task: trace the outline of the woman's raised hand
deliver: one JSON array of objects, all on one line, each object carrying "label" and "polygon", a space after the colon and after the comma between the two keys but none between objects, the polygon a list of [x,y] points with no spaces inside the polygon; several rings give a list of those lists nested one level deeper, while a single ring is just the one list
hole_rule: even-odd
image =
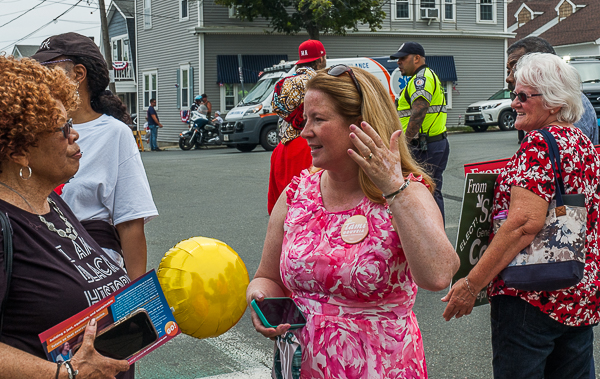
[{"label": "woman's raised hand", "polygon": [[386,147],[381,138],[376,132],[368,123],[363,121],[360,128],[353,124],[350,127],[350,137],[358,152],[351,149],[347,150],[350,156],[365,172],[373,182],[384,194],[389,194],[397,190],[404,182],[402,171],[401,159],[399,154],[398,143],[402,130],[399,130],[393,133],[390,139],[390,148]]},{"label": "woman's raised hand", "polygon": [[83,378],[90,379],[114,379],[116,374],[129,369],[129,363],[125,360],[117,360],[102,356],[94,348],[94,342],[97,328],[96,321],[93,317],[88,324],[84,333],[83,342],[80,348],[71,360],[75,370],[78,370],[78,375]]},{"label": "woman's raised hand", "polygon": [[[276,327],[278,328],[268,328],[263,325],[259,317],[252,306],[250,306],[251,316],[252,321],[256,331],[268,338],[274,339],[277,336],[284,335],[290,329],[291,325],[289,324],[281,324]],[[259,291],[256,291],[249,295],[250,301],[254,299],[257,303],[263,301],[265,297],[263,293]]]}]

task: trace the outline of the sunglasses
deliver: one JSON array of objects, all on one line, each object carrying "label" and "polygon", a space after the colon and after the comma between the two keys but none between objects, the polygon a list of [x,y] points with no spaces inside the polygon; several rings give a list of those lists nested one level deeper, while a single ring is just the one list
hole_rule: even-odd
[{"label": "sunglasses", "polygon": [[57,130],[62,132],[64,137],[67,139],[68,139],[71,133],[71,132],[73,126],[73,122],[71,117],[62,127],[61,127]]},{"label": "sunglasses", "polygon": [[526,93],[522,92],[517,93],[513,91],[513,92],[510,93],[510,97],[513,102],[517,97],[519,101],[519,102],[523,103],[527,101],[528,98],[539,96],[542,96],[542,94],[535,94],[527,95]]},{"label": "sunglasses", "polygon": [[331,67],[328,71],[327,74],[336,77],[338,77],[347,72],[352,79],[354,83],[361,98],[362,100],[363,96],[363,95],[361,87],[352,70],[349,66],[343,64],[337,65]]}]

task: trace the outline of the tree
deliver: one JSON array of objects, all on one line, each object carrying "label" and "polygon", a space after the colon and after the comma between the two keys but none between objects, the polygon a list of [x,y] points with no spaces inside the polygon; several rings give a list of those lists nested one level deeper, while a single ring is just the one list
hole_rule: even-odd
[{"label": "tree", "polygon": [[388,0],[216,0],[217,4],[235,8],[238,18],[252,22],[255,18],[263,17],[269,21],[269,26],[275,31],[290,35],[299,33],[303,29],[307,31],[311,39],[319,40],[320,33],[330,33],[344,36],[348,30],[357,31],[356,23],[362,23],[369,26],[371,31],[382,28],[382,22],[386,15],[382,8],[383,3]]}]

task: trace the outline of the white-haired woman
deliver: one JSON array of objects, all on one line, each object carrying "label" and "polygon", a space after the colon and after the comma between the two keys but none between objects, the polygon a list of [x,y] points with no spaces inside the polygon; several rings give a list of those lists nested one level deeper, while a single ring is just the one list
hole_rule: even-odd
[{"label": "white-haired woman", "polygon": [[[516,84],[512,106],[517,112],[516,128],[527,133],[522,145],[502,171],[496,182],[493,215],[508,210],[506,221],[498,230],[485,253],[466,278],[457,282],[443,300],[448,302],[444,315],[445,320],[470,314],[477,293],[491,282],[488,291],[491,307],[494,378],[588,378],[593,348],[592,326],[600,321],[600,297],[596,294],[600,284],[598,277],[598,230],[600,170],[600,159],[589,139],[573,124],[583,113],[577,71],[554,55],[537,53],[524,56],[517,64]],[[587,211],[586,261],[583,279],[575,286],[560,291],[522,291],[508,287],[498,275],[522,249],[529,245],[543,227],[549,205],[555,192],[554,176],[550,161],[547,144],[539,129],[549,130],[557,142],[566,194],[584,194]]]}]

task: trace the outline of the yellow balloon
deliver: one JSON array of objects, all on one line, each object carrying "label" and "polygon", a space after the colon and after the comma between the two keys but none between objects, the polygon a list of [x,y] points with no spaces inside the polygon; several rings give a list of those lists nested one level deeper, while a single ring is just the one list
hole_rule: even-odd
[{"label": "yellow balloon", "polygon": [[162,259],[157,272],[158,279],[170,307],[174,308],[174,316],[183,333],[200,339],[219,336],[231,328],[240,320],[246,309],[246,289],[249,283],[249,277],[245,265],[237,253],[225,243],[215,239],[203,237],[193,237],[179,243],[168,251]]}]

